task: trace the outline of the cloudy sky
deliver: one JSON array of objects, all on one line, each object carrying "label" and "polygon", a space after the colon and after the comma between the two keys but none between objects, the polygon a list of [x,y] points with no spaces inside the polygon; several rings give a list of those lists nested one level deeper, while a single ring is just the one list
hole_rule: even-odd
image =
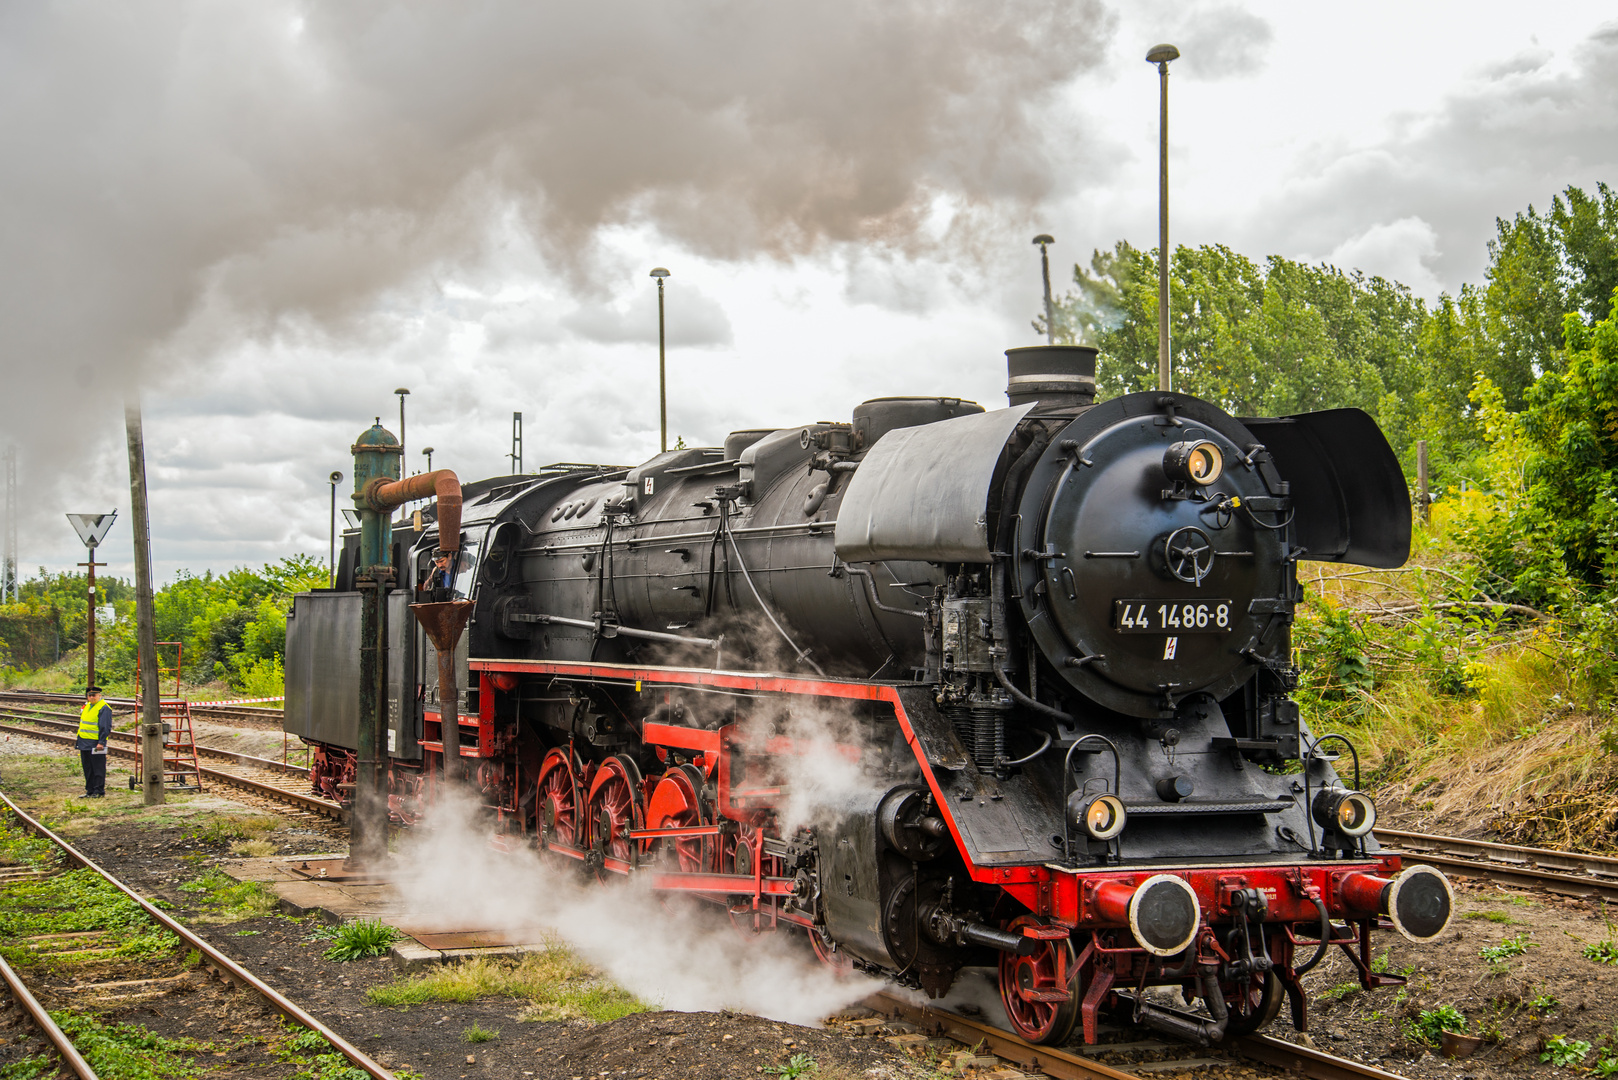
[{"label": "cloudy sky", "polygon": [[397,426],[395,387],[409,387],[407,449],[469,479],[505,471],[512,411],[524,412],[527,467],[555,460],[637,463],[657,448],[656,264],[668,267],[670,435],[712,444],[731,429],[844,417],[864,397],[941,392],[1003,404],[1003,348],[1037,342],[1038,232],[1054,233],[1057,273],[1119,239],[1155,245],[1157,78],[1143,54],[1160,40],[1182,49],[1171,78],[1174,241],[1332,262],[1398,278],[1429,298],[1479,278],[1494,222],[1571,185],[1618,180],[1618,16],[1597,2],[1296,4],[999,0],[761,5],[748,0],[307,4],[135,2],[21,3],[0,8],[0,344],[6,392],[0,443],[17,449],[21,567],[63,569],[84,557],[64,512],[121,512],[102,555],[124,574],[130,561],[122,405],[133,390],[144,404],[157,577],[326,551],[330,471],[351,472],[348,447],[376,415]]}]

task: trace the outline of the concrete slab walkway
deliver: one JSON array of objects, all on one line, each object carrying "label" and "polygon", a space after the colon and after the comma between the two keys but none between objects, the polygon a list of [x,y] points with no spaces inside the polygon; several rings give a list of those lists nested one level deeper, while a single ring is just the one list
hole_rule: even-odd
[{"label": "concrete slab walkway", "polygon": [[241,859],[220,863],[220,868],[234,880],[260,882],[278,895],[282,910],[297,917],[313,914],[331,924],[374,918],[397,928],[409,938],[394,945],[389,954],[395,966],[407,971],[459,958],[516,956],[550,947],[544,927],[514,929],[455,925],[441,914],[408,911],[386,874],[354,873],[344,870],[344,853],[326,853]]}]

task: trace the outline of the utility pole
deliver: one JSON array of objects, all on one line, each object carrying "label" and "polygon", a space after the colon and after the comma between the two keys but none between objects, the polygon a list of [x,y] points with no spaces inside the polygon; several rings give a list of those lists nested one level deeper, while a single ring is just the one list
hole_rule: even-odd
[{"label": "utility pole", "polygon": [[1054,238],[1047,234],[1040,234],[1033,239],[1032,243],[1039,246],[1041,253],[1047,344],[1054,344],[1054,325],[1052,299],[1047,246],[1054,243]]},{"label": "utility pole", "polygon": [[671,275],[667,269],[657,266],[649,274],[657,280],[658,294],[659,349],[660,440],[660,452],[667,452],[666,370],[664,299],[664,280]]},{"label": "utility pole", "polygon": [[156,655],[154,604],[150,560],[150,534],[142,420],[138,398],[132,395],[126,402],[126,428],[130,482],[135,576],[137,645],[140,673],[139,704],[141,716],[140,722],[141,770],[144,806],[164,803],[164,741],[162,730],[158,660]]},{"label": "utility pole", "polygon": [[95,684],[95,650],[96,602],[95,567],[108,565],[95,560],[95,551],[109,531],[116,517],[116,511],[103,515],[67,514],[68,518],[87,549],[88,562],[76,564],[88,568],[87,589],[87,686]]},{"label": "utility pole", "polygon": [[1426,440],[1418,440],[1417,449],[1417,494],[1418,510],[1423,522],[1429,521],[1430,505],[1428,444]]},{"label": "utility pole", "polygon": [[16,555],[16,447],[6,447],[5,458],[5,559],[0,564],[0,604],[15,604],[23,599],[20,582],[16,576],[16,566],[18,562]]},{"label": "utility pole", "polygon": [[522,428],[523,414],[519,411],[514,411],[512,423],[512,448],[509,456],[511,463],[511,471],[513,475],[521,473],[523,468],[523,433]]},{"label": "utility pole", "polygon": [[1172,391],[1172,372],[1169,337],[1169,272],[1171,255],[1169,245],[1168,134],[1168,64],[1180,56],[1179,50],[1171,44],[1159,44],[1147,54],[1146,60],[1157,65],[1160,77],[1160,215],[1158,327],[1159,331],[1159,391]]}]

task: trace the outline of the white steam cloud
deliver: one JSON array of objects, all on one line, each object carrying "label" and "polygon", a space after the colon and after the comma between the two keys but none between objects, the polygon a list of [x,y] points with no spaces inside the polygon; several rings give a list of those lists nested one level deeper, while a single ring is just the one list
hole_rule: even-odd
[{"label": "white steam cloud", "polygon": [[583,880],[572,867],[549,865],[530,849],[505,854],[489,847],[487,824],[467,800],[438,804],[421,827],[412,830],[397,862],[407,870],[397,883],[402,907],[412,928],[434,927],[446,932],[470,930],[547,931],[563,938],[577,954],[645,1002],[661,1008],[683,1011],[737,1010],[785,1022],[815,1026],[832,1013],[866,997],[881,984],[857,973],[838,973],[817,961],[804,943],[804,932],[787,927],[755,936],[727,923],[723,911],[684,906],[631,880],[601,885]]},{"label": "white steam cloud", "polygon": [[31,491],[87,459],[93,439],[130,385],[180,381],[197,366],[255,342],[313,333],[364,346],[379,306],[412,307],[438,275],[477,271],[517,234],[533,244],[581,304],[600,297],[602,230],[648,226],[702,256],[739,260],[815,255],[852,242],[907,252],[944,242],[955,259],[971,259],[978,229],[1035,205],[1053,186],[1077,131],[1056,105],[1060,88],[1095,63],[1112,22],[1096,0],[1057,5],[1017,0],[992,5],[949,0],[783,5],[730,0],[684,3],[361,2],[337,5],[281,0],[245,5],[140,0],[116,6],[71,1],[0,9],[0,194],[8,213],[0,238],[0,324],[8,395],[30,406],[9,411],[0,443],[17,442]]}]

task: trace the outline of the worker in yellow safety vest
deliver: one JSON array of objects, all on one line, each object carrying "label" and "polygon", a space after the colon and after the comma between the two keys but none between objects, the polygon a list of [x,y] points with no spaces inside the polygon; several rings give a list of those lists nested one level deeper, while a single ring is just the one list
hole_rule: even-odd
[{"label": "worker in yellow safety vest", "polygon": [[107,760],[107,743],[112,727],[112,708],[103,699],[102,688],[92,685],[86,688],[86,703],[81,713],[77,735],[76,744],[80,752],[86,788],[86,798],[104,798]]}]

